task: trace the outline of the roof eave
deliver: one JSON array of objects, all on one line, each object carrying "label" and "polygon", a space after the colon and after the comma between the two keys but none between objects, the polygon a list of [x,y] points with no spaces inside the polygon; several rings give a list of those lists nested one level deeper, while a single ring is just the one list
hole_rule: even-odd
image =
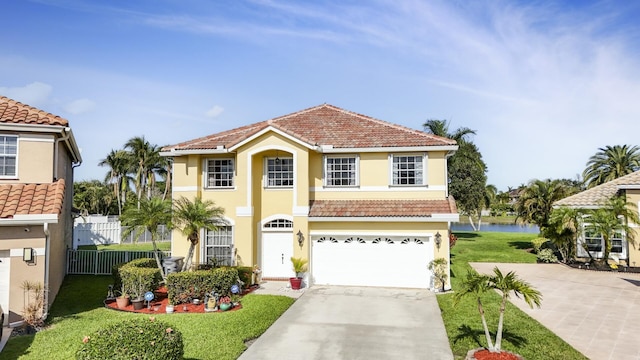
[{"label": "roof eave", "polygon": [[310,222],[351,222],[355,221],[358,222],[455,222],[459,221],[459,214],[434,214],[427,216],[354,216],[346,217],[348,216],[341,217],[337,216],[333,217],[328,216],[326,217],[319,216],[315,217],[311,216],[308,218]]},{"label": "roof eave", "polygon": [[17,214],[10,218],[0,218],[0,226],[9,226],[32,225],[41,225],[47,223],[58,223],[58,215],[54,214],[39,214],[23,215]]},{"label": "roof eave", "polygon": [[318,147],[314,144],[310,144],[277,128],[270,125],[235,144],[229,147],[229,152],[234,151],[246,144],[271,131],[309,149],[316,150]]},{"label": "roof eave", "polygon": [[364,153],[371,152],[369,153],[378,152],[396,152],[437,151],[456,151],[459,147],[456,145],[446,145],[424,146],[414,146],[392,147],[394,146],[386,147],[377,147],[355,148],[336,148],[331,145],[324,145],[316,147],[318,152],[323,153]]},{"label": "roof eave", "polygon": [[171,149],[168,151],[162,151],[158,154],[165,157],[174,157],[179,156],[200,154],[204,155],[211,154],[224,154],[232,152],[223,146],[218,146],[217,148],[213,149]]}]

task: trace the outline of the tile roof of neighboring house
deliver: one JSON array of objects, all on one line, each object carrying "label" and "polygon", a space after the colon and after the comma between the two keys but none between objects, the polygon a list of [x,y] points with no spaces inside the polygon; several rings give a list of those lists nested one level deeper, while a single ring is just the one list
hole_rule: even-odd
[{"label": "tile roof of neighboring house", "polygon": [[64,196],[65,184],[64,179],[60,179],[52,183],[44,184],[4,184],[0,185],[0,218],[7,219],[13,218],[16,215],[39,215],[43,214],[52,215],[57,215],[61,213]]},{"label": "tile roof of neighboring house", "polygon": [[554,206],[587,207],[599,206],[618,192],[618,190],[631,186],[635,187],[640,186],[640,171],[635,172],[594,187],[560,200],[554,203]]},{"label": "tile roof of neighboring house", "polygon": [[68,121],[65,119],[47,112],[38,109],[11,99],[4,96],[0,96],[0,123],[26,124],[39,125],[49,125],[68,126]]},{"label": "tile roof of neighboring house", "polygon": [[457,208],[454,200],[451,196],[449,199],[443,200],[311,200],[310,207],[309,217],[429,217],[434,214],[453,214],[457,213]]},{"label": "tile roof of neighboring house", "polygon": [[214,149],[220,146],[229,148],[271,126],[299,140],[311,145],[331,145],[335,148],[402,147],[456,145],[454,140],[449,139],[380,120],[327,104],[323,104],[280,117],[203,137],[174,145],[166,147],[162,150],[189,150]]}]

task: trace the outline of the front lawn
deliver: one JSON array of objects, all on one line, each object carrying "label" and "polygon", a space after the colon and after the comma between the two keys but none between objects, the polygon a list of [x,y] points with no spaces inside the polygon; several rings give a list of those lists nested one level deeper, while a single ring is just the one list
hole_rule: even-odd
[{"label": "front lawn", "polygon": [[[451,283],[454,291],[459,287],[470,267],[469,262],[536,263],[536,256],[526,251],[531,247],[530,241],[535,238],[536,234],[484,232],[457,232],[458,240],[451,252]],[[527,315],[515,306],[508,302],[505,314],[502,349],[517,353],[529,360],[542,359],[588,359],[538,322]],[[462,300],[457,306],[453,308],[453,294],[444,294],[437,297],[451,346],[456,359],[464,359],[468,350],[487,346],[476,300],[470,297]],[[489,328],[494,340],[497,327],[500,299],[498,293],[489,293],[482,299]],[[542,304],[544,307],[544,293]]]},{"label": "front lawn", "polygon": [[[107,287],[112,281],[111,276],[69,275],[66,279],[53,305],[49,319],[49,328],[34,335],[11,338],[1,355],[2,359],[73,359],[84,336],[88,335],[102,326],[128,318],[150,316],[104,309],[103,302],[107,292]],[[289,297],[264,295],[247,295],[242,300],[243,309],[237,311],[222,313],[196,314],[159,314],[155,317],[170,324],[182,332],[184,339],[185,359],[236,359],[245,349],[244,341],[261,335],[295,301]]]}]

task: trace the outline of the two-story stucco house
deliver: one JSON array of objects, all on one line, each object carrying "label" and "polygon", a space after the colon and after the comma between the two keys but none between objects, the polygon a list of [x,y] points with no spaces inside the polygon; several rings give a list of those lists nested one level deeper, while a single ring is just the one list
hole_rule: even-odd
[{"label": "two-story stucco house", "polygon": [[[173,157],[173,198],[181,197],[210,199],[225,209],[228,224],[213,232],[203,232],[201,244],[194,260],[204,263],[215,257],[218,262],[248,266],[260,266],[264,279],[285,279],[293,276],[290,256],[309,259],[308,283],[320,284],[430,288],[432,282],[428,264],[434,258],[449,258],[449,223],[459,219],[454,200],[448,196],[447,177],[447,159],[458,148],[455,141],[379,120],[330,105],[324,104],[287,115],[177,144],[163,148],[162,155]],[[189,243],[180,232],[174,230],[172,248],[173,255],[186,256]]]},{"label": "two-story stucco house", "polygon": [[65,276],[66,249],[72,246],[72,226],[73,168],[81,163],[80,153],[67,120],[0,95],[0,304],[5,314],[5,325],[19,325],[25,304],[23,281],[40,282],[48,291],[45,295],[45,312],[53,301]]}]

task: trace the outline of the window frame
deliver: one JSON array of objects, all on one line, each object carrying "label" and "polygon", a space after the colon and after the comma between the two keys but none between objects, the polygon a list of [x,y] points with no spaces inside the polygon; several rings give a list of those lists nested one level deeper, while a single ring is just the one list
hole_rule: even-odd
[{"label": "window frame", "polygon": [[0,143],[0,149],[4,151],[6,142],[9,137],[15,139],[15,154],[5,153],[0,153],[0,158],[6,161],[7,158],[14,158],[14,170],[13,174],[1,174],[6,168],[5,164],[0,165],[0,179],[18,179],[18,165],[19,143],[19,136],[11,134],[0,134],[0,138],[4,138]]},{"label": "window frame", "polygon": [[[214,257],[219,258],[214,254],[213,256],[209,256],[207,252],[208,248],[222,248],[229,247],[228,262],[227,266],[233,266],[235,262],[234,260],[235,230],[233,225],[229,224],[221,224],[223,225],[218,225],[218,229],[214,231],[203,229],[202,254],[202,260],[203,264],[209,264],[209,259]],[[216,237],[222,237],[219,233],[222,228],[226,231],[225,237],[230,239],[230,244],[222,244],[224,245],[209,244],[209,236],[210,232],[213,240]]]},{"label": "window frame", "polygon": [[[360,175],[359,177],[360,169],[359,163],[360,161],[360,156],[356,154],[349,154],[345,155],[325,155],[323,158],[323,187],[340,188],[354,188],[359,187],[360,183]],[[343,185],[341,184],[329,184],[329,174],[330,172],[328,168],[329,164],[329,159],[354,159],[354,163],[353,176],[354,184]],[[338,170],[333,172],[342,173],[346,171]],[[344,180],[343,177],[339,179]]]},{"label": "window frame", "polygon": [[[231,157],[225,157],[223,158],[208,158],[204,160],[204,189],[235,189],[236,165],[235,159]],[[214,162],[216,161],[230,161],[232,167],[231,172],[220,172],[218,173],[209,171],[210,168],[210,162]],[[227,186],[222,186],[210,185],[210,175],[216,175],[216,174],[220,175],[225,174],[229,174],[231,175],[230,179],[213,179],[214,182],[219,181],[229,181],[232,183]],[[215,167],[215,164],[211,166]]]},{"label": "window frame", "polygon": [[[428,157],[426,153],[389,153],[389,181],[390,187],[422,187],[427,186],[427,161]],[[421,180],[418,184],[417,179],[415,184],[395,184],[396,176],[396,172],[400,172],[404,169],[394,169],[394,159],[402,157],[419,157],[422,159],[421,164],[421,169],[407,169],[406,172],[410,172],[411,171],[416,172],[419,170],[421,170]]]},{"label": "window frame", "polygon": [[[264,170],[263,174],[264,178],[264,188],[269,189],[292,189],[295,185],[295,165],[293,157],[265,157],[264,164]],[[269,167],[272,160],[275,166],[283,166],[283,161],[290,162],[290,171],[284,171],[274,172],[274,174],[278,174],[291,173],[291,177],[285,180],[284,178],[278,179],[274,179],[274,181],[290,181],[291,184],[284,185],[280,185],[272,184],[269,176],[270,172]],[[276,159],[280,160],[280,164],[275,163]]]}]

